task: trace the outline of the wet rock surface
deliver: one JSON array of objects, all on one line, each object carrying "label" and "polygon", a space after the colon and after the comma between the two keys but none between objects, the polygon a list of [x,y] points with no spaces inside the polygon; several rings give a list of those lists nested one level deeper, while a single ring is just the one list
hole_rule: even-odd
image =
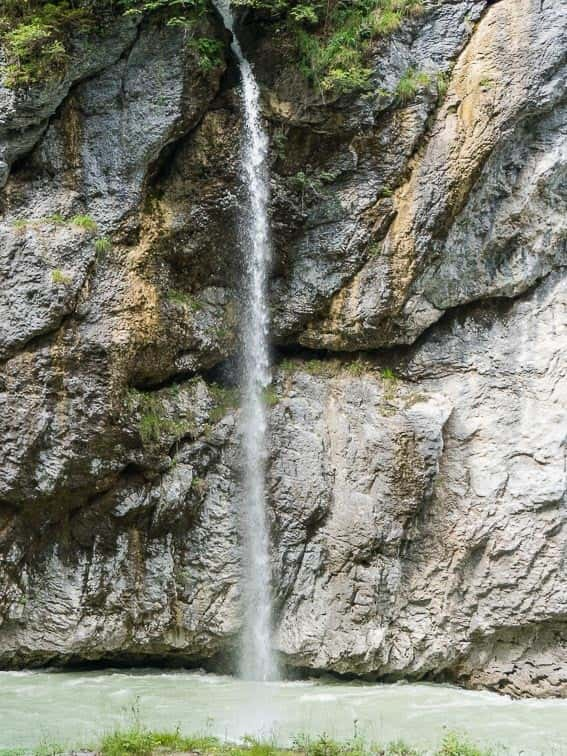
[{"label": "wet rock surface", "polygon": [[[448,679],[520,695],[567,695],[565,532],[565,282],[566,226],[565,13],[560,3],[508,0],[491,2],[434,2],[373,50],[373,90],[324,102],[302,79],[283,39],[249,17],[246,28],[272,138],[272,213],[275,256],[271,295],[278,368],[272,397],[269,484],[277,642],[285,662],[299,668],[375,677]],[[0,237],[0,666],[13,667],[89,661],[199,663],[230,655],[238,637],[240,568],[238,399],[219,367],[238,352],[240,294],[238,153],[240,112],[231,58],[204,72],[180,30],[153,20],[124,20],[102,39],[94,57],[79,56],[63,82],[26,95],[2,88]],[[410,102],[395,95],[398,81],[414,66],[429,75]],[[224,39],[215,18],[205,18],[205,33]]]}]

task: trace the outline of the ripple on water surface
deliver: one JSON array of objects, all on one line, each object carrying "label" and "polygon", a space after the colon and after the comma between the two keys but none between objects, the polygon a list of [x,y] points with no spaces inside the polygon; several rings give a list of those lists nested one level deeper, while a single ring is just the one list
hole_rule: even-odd
[{"label": "ripple on water surface", "polygon": [[179,729],[183,732],[215,735],[222,738],[237,739],[247,734],[274,738],[283,743],[301,733],[316,736],[323,733],[336,738],[349,738],[356,731],[370,740],[385,742],[401,738],[423,748],[437,744],[447,730],[467,733],[478,743],[507,746],[506,754],[567,756],[567,701],[545,700],[514,700],[485,692],[464,691],[455,687],[424,684],[385,685],[320,681],[297,681],[259,685],[229,677],[182,671],[169,672],[145,670],[110,670],[103,672],[0,672],[0,748],[31,748],[44,741],[73,745],[95,743],[101,735],[118,727],[129,726],[136,713],[148,728]]}]

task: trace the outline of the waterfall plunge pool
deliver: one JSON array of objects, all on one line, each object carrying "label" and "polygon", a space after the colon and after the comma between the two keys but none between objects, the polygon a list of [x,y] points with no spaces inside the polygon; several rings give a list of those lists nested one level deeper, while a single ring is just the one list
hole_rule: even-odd
[{"label": "waterfall plunge pool", "polygon": [[95,745],[101,736],[116,729],[131,726],[136,712],[144,726],[153,729],[179,729],[186,734],[206,734],[233,740],[249,735],[275,740],[283,745],[299,733],[315,737],[324,733],[338,739],[350,739],[356,731],[370,741],[385,743],[400,738],[413,745],[424,748],[436,746],[449,729],[467,735],[479,745],[503,747],[497,753],[567,755],[567,701],[530,699],[517,701],[491,693],[467,691],[451,686],[427,684],[371,684],[332,682],[316,680],[257,684],[229,677],[195,672],[140,670],[106,670],[82,672],[34,671],[0,673],[0,749],[33,748],[44,742],[68,746]]}]

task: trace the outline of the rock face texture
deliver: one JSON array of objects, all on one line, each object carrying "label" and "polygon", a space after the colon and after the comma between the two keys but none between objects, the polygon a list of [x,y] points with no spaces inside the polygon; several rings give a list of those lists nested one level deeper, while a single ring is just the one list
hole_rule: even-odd
[{"label": "rock face texture", "polygon": [[[567,11],[553,0],[437,0],[374,45],[372,90],[323,102],[304,80],[269,19],[247,15],[243,32],[262,90],[266,120],[272,137],[272,208],[275,260],[271,292],[276,369],[273,395],[268,489],[272,537],[276,641],[285,663],[298,668],[391,679],[440,679],[522,695],[567,696],[567,538],[566,534],[567,336]],[[0,581],[0,666],[15,667],[95,661],[200,664],[228,659],[240,630],[239,427],[231,364],[237,354],[241,263],[238,255],[240,114],[235,69],[222,28],[213,14],[200,20],[204,31],[225,44],[223,63],[203,71],[182,30],[157,17],[121,20],[101,37],[96,56],[76,55],[63,80],[29,92],[0,89]],[[395,94],[400,80],[413,68],[428,74],[409,101]]]},{"label": "rock face texture", "polygon": [[[285,589],[279,642],[298,665],[363,674],[371,669],[392,676],[450,672],[466,683],[486,685],[517,694],[562,694],[566,683],[565,614],[567,595],[565,568],[565,367],[560,344],[566,325],[564,280],[555,277],[510,307],[478,305],[464,317],[456,317],[396,363],[400,381],[342,376],[326,381],[297,374],[274,413],[279,447],[273,468],[277,520],[284,570],[280,583]],[[300,506],[307,491],[315,511]],[[295,472],[300,459],[304,473]]]}]

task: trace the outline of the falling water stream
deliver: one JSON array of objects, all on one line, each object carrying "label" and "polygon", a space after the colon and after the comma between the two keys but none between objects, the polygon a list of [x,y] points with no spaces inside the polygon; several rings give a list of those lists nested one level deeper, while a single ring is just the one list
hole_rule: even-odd
[{"label": "falling water stream", "polygon": [[269,540],[265,502],[265,477],[267,434],[267,422],[263,394],[271,380],[269,346],[269,312],[267,300],[267,284],[271,255],[268,210],[269,197],[268,138],[262,126],[259,89],[252,69],[241,48],[235,29],[230,0],[216,0],[215,4],[232,36],[232,50],[238,62],[241,73],[243,116],[241,162],[243,183],[246,191],[246,206],[240,234],[246,264],[245,311],[242,337],[244,354],[242,384],[243,392],[242,425],[244,464],[244,502],[243,519],[244,565],[243,595],[244,624],[240,666],[241,676],[248,679],[264,681],[277,679],[277,667],[272,649],[272,633]]}]

